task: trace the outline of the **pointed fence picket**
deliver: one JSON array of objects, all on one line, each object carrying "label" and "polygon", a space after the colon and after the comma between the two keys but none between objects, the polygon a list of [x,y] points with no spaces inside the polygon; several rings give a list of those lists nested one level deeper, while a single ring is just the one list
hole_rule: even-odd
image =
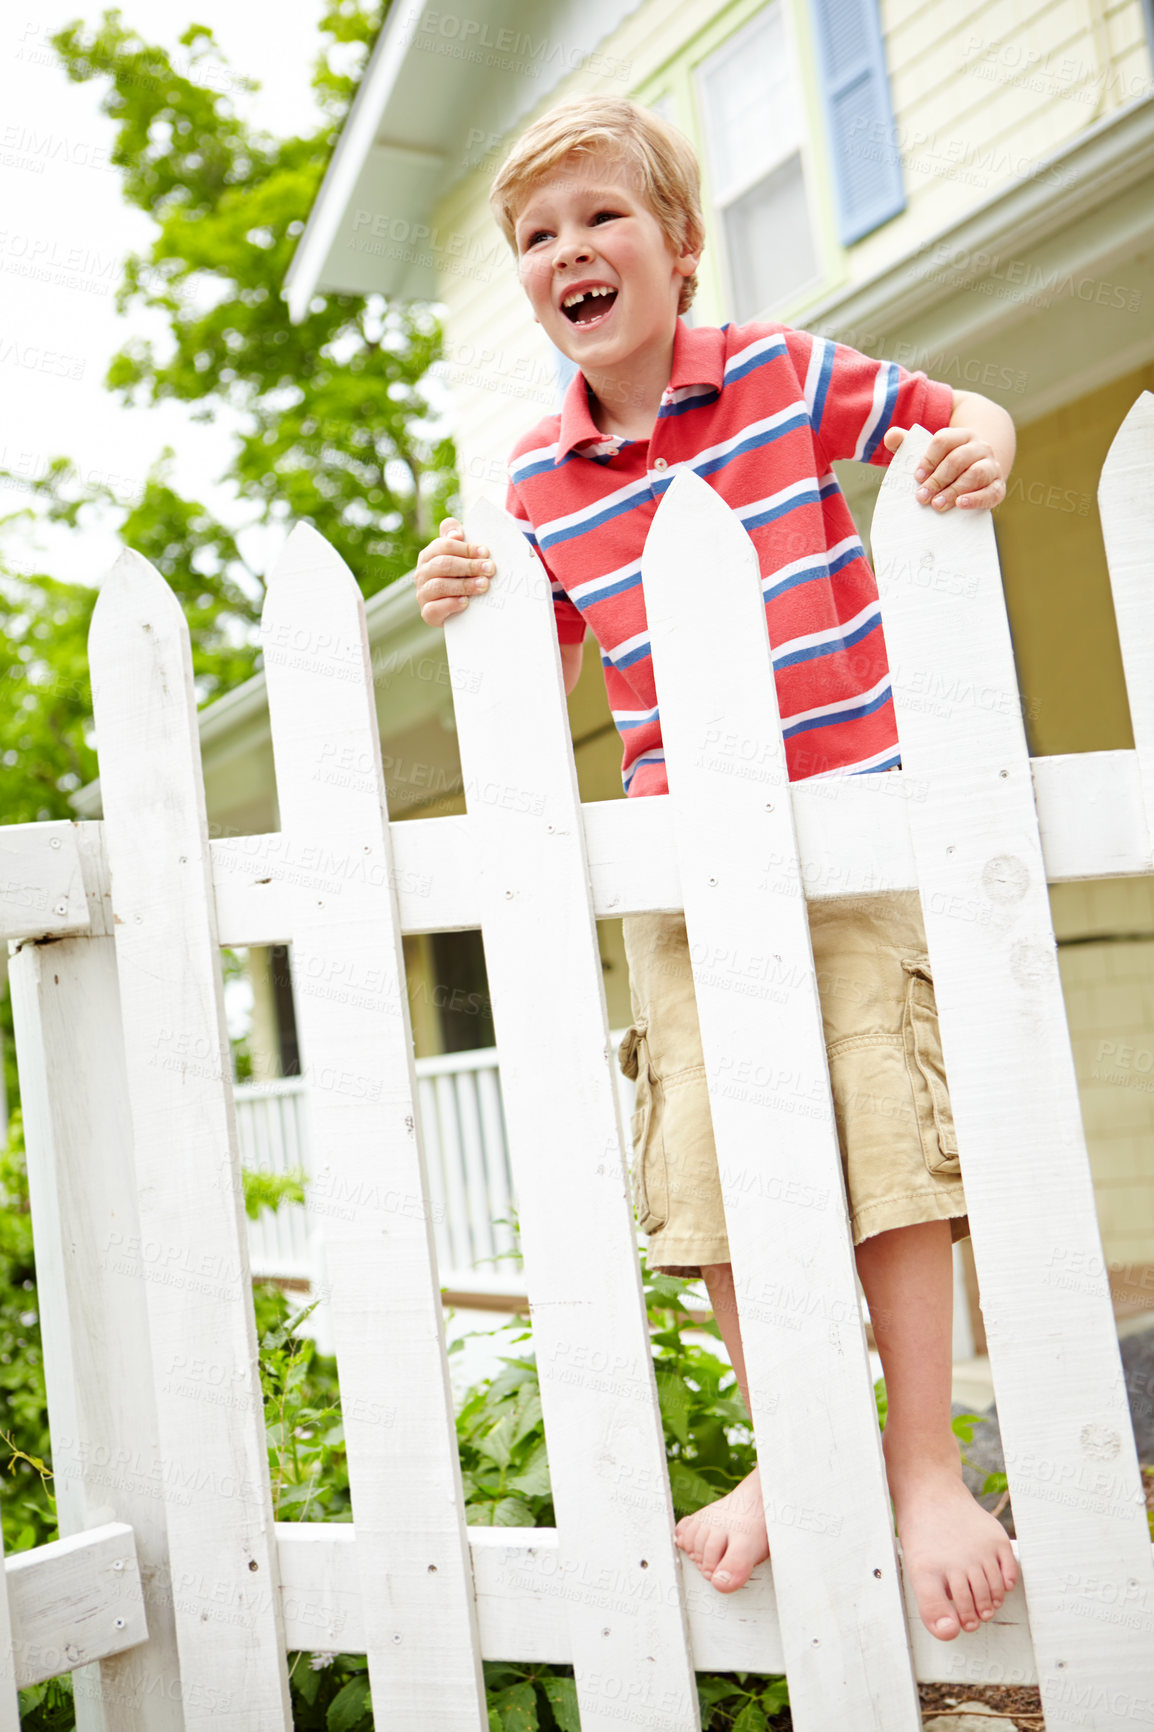
[{"label": "pointed fence picket", "polygon": [[[646,542],[643,576],[682,893],[745,1355],[794,1724],[802,1732],[843,1721],[865,1732],[915,1732],[921,1718],[903,1621],[892,1526],[845,1205],[838,1141],[756,551],[738,520],[703,479],[683,471],[665,494]],[[798,1310],[783,1295],[812,1293],[818,1302]],[[705,574],[711,605],[699,605]]]},{"label": "pointed fence picket", "polygon": [[463,1499],[422,1147],[400,927],[363,599],[348,567],[314,530],[298,524],[269,581],[261,627],[280,810],[283,829],[302,849],[326,848],[326,874],[300,903],[290,934],[294,996],[311,1112],[311,1212],[322,1224],[332,1326],[338,1358],[351,1496],[357,1521],[365,1644],[375,1711],[384,1723],[476,1732],[488,1725],[471,1589]]},{"label": "pointed fence picket", "polygon": [[[123,1260],[135,1276],[148,1319],[156,1393],[160,1474],[186,1727],[214,1725],[231,1714],[255,1732],[275,1732],[289,1715],[269,1478],[220,964],[188,629],[174,594],[146,561],[126,550],[104,582],[94,612],[89,645],[95,725],[101,742],[102,790],[139,1208],[139,1244],[126,1246]],[[244,1610],[245,1617],[213,1616],[221,1603]],[[200,1377],[187,1365],[190,1353],[204,1358]]]},{"label": "pointed fence picket", "polygon": [[623,1700],[649,1709],[662,1732],[695,1732],[699,1719],[673,1533],[673,1517],[623,1153],[623,1138],[574,763],[551,602],[540,564],[506,515],[485,502],[475,515],[504,575],[496,608],[480,610],[446,640],[460,726],[459,745],[470,820],[489,988],[502,1060],[502,1096],[515,1184],[562,1567],[573,1584],[568,1613],[583,1732],[612,1732]]},{"label": "pointed fence picket", "polygon": [[[492,592],[447,625],[468,816],[388,822],[363,604],[343,561],[309,528],[295,530],[270,581],[263,631],[282,832],[208,843],[187,631],[170,590],[134,553],[118,561],[97,603],[90,648],[105,807],[102,824],[0,827],[0,934],[9,940],[63,1541],[6,1562],[11,1624],[0,1599],[0,1729],[14,1724],[12,1685],[100,1661],[76,1680],[80,1732],[289,1727],[288,1646],[366,1652],[378,1721],[444,1732],[486,1727],[482,1658],[572,1663],[585,1732],[631,1723],[671,1732],[699,1727],[694,1671],[787,1669],[797,1732],[913,1732],[916,1676],[965,1683],[1040,1678],[1049,1732],[1112,1732],[1154,1722],[1154,1573],[1065,1028],[1046,882],[1153,871],[1154,397],[1144,394],[1119,432],[1102,478],[1102,508],[1137,750],[1029,762],[989,520],[917,508],[909,475],[927,436],[913,429],[886,476],[873,530],[905,766],[900,774],[787,784],[757,566],[742,528],[696,475],[678,475],[658,510],[642,568],[672,793],[645,800],[579,804],[547,580],[510,518],[486,506],[471,525],[498,558]],[[808,899],[920,887],[937,989],[1025,1582],[992,1623],[946,1647],[931,1640],[900,1588],[854,1280],[805,910]],[[654,909],[686,911],[773,1556],[739,1595],[718,1596],[677,1553],[627,1187],[623,1128],[594,921]],[[291,945],[313,1163],[309,1218],[322,1226],[348,1447],[353,1524],[272,1524],[218,950],[251,942]],[[507,1185],[506,1149],[517,1193],[557,1529],[467,1527],[441,1321],[434,1221],[461,1174],[467,1249],[506,1243],[483,1219],[479,1199]],[[402,933],[482,929],[500,1052],[500,1094],[416,1078],[404,985]],[[779,959],[764,997],[726,989],[724,965],[759,948]],[[438,1165],[439,1110],[454,1159]],[[784,1291],[816,1297],[786,1317]],[[714,608],[697,606],[704,571]]]},{"label": "pointed fence picket", "polygon": [[[910,816],[987,1335],[1048,1732],[1072,1732],[1083,1725],[1080,1682],[1098,1670],[1127,1701],[1141,1700],[1151,1686],[1151,1650],[1134,1639],[1139,1627],[1153,1635],[1154,1571],[1148,1525],[1082,1126],[1013,658],[991,521],[987,514],[949,513],[927,563],[912,474],[929,436],[912,431],[891,466],[875,518],[873,539],[905,773],[925,790]],[[1126,1582],[1136,1617],[1125,1626],[1095,1596],[1097,1583],[1109,1577]],[[935,675],[933,705],[917,701]]]}]

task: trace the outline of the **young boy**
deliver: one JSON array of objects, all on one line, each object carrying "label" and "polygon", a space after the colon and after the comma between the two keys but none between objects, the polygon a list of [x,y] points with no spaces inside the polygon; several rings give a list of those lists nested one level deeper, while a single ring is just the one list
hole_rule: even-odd
[{"label": "young boy", "polygon": [[[992,402],[775,323],[691,329],[678,318],[691,304],[704,240],[697,162],[687,140],[649,111],[624,99],[581,98],[551,110],[523,134],[495,180],[491,203],[517,258],[520,280],[545,335],[579,366],[561,408],[516,443],[507,502],[550,572],[566,691],[577,683],[586,628],[599,639],[611,709],[624,742],[623,785],[631,798],[668,791],[639,568],[647,529],[678,467],[691,464],[740,516],[758,552],[791,778],[890,771],[900,759],[875,585],[830,461],[850,456],[884,466],[915,420],[934,435],[917,476],[917,498],[937,510],[990,508],[1002,499],[1015,445],[1011,418]],[[945,1641],[993,1616],[1017,1575],[1005,1531],[965,1490],[951,1425],[952,1239],[968,1232],[918,898],[911,894],[813,904],[810,919],[858,1267],[885,1372],[889,1408],[883,1448],[905,1564],[926,1628]],[[635,1015],[620,1060],[638,1079],[634,1179],[652,1267],[703,1277],[748,1409],[749,1398],[718,1177],[683,915],[645,914],[623,921]],[[735,1591],[769,1552],[757,1471],[730,1494],[677,1524],[677,1541],[719,1591]],[[485,588],[494,569],[486,548],[466,545],[458,523],[447,519],[418,562],[418,598],[427,623],[439,624]]]}]

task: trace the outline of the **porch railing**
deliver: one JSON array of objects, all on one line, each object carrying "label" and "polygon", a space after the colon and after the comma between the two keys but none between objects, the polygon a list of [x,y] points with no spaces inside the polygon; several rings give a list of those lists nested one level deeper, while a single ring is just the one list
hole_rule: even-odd
[{"label": "porch railing", "polygon": [[[415,1063],[441,1286],[483,1300],[491,1295],[521,1291],[522,1274],[513,1225],[516,1207],[501,1095],[497,1047],[418,1058]],[[298,1170],[311,1174],[304,1078],[293,1077],[236,1084],[235,1099],[242,1164],[247,1168],[277,1174]],[[319,1285],[323,1276],[318,1241],[311,1231],[307,1206],[285,1203],[248,1224],[252,1275]],[[616,1072],[623,1123],[628,1132],[635,1083]],[[610,1035],[616,1044],[625,1032],[619,1028]],[[542,1126],[542,1140],[549,1139],[548,1124]]]}]

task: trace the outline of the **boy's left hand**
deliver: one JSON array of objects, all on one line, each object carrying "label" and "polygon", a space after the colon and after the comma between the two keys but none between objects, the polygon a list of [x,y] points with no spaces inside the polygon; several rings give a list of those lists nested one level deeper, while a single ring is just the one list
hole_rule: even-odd
[{"label": "boy's left hand", "polygon": [[[944,512],[955,504],[970,509],[990,509],[1005,499],[1006,487],[1000,462],[991,445],[972,430],[959,426],[948,426],[934,434],[915,473],[916,499]],[[896,452],[906,435],[906,430],[891,427],[884,436],[883,443],[892,452]]]}]

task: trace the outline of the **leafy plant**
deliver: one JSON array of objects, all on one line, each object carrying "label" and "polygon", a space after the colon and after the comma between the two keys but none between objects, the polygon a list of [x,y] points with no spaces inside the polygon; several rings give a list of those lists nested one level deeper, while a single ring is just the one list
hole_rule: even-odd
[{"label": "leafy plant", "polygon": [[[685,1302],[687,1283],[646,1271],[643,1278],[676,1514],[690,1513],[733,1487],[755,1464],[752,1436],[733,1372],[705,1344],[721,1335],[714,1321],[702,1321]],[[339,1426],[335,1362],[316,1353],[314,1343],[298,1333],[308,1313],[291,1314],[286,1296],[270,1286],[256,1289],[274,1502],[283,1519],[351,1520],[344,1438]],[[466,1392],[455,1421],[468,1523],[527,1528],[553,1525],[554,1516],[537,1372],[527,1329],[518,1322],[484,1333],[505,1338],[510,1353],[498,1355],[501,1369]],[[488,1662],[484,1668],[491,1732],[580,1732],[573,1670],[569,1667]],[[296,1654],[289,1657],[295,1726],[318,1732],[372,1732],[372,1706],[365,1657],[340,1653]],[[763,1732],[788,1725],[786,1680],[736,1673],[697,1676],[705,1732]]]},{"label": "leafy plant", "polygon": [[[304,1331],[313,1306],[294,1309],[285,1293],[269,1282],[253,1287],[274,1511],[280,1520],[350,1521],[352,1514],[336,1362]],[[0,1379],[9,1418],[9,1471],[0,1478],[0,1507],[8,1552],[45,1543],[57,1536],[21,1124],[15,1113],[0,1165]],[[686,1283],[642,1270],[675,1509],[683,1515],[731,1488],[754,1465],[753,1443],[733,1373],[707,1346],[721,1334],[713,1321],[704,1322],[685,1304]],[[488,1333],[510,1347],[497,1374],[466,1391],[456,1422],[468,1522],[472,1525],[552,1526],[554,1516],[536,1367],[526,1327],[517,1321]],[[327,1652],[289,1656],[294,1724],[305,1732],[371,1732],[374,1722],[365,1656]],[[496,1732],[579,1732],[576,1691],[570,1667],[492,1663],[484,1665],[491,1728]],[[705,1732],[761,1732],[787,1724],[785,1680],[738,1673],[697,1676]],[[29,1732],[68,1732],[75,1724],[70,1675],[20,1691],[22,1726]],[[293,1192],[295,1176],[245,1175],[251,1214]]]}]

